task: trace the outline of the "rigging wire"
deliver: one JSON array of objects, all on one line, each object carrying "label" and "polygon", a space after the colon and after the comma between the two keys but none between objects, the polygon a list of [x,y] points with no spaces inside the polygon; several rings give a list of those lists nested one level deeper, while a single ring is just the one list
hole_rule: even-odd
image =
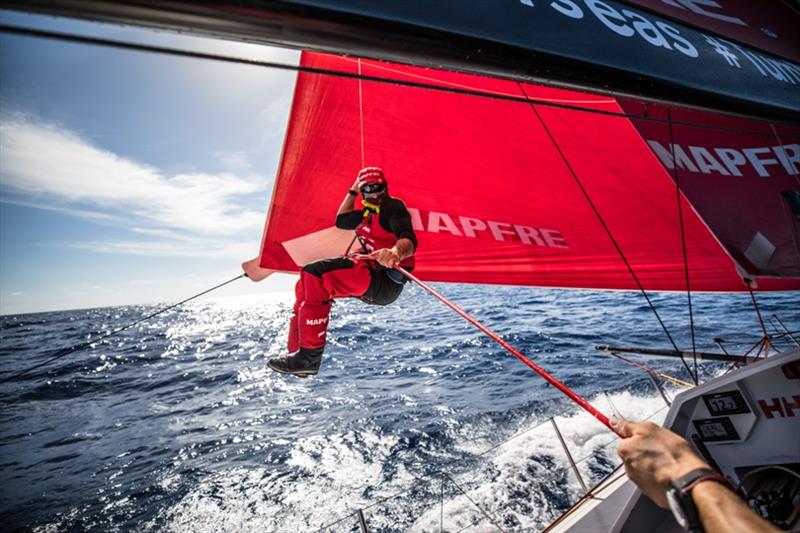
[{"label": "rigging wire", "polygon": [[464,496],[475,507],[483,514],[485,518],[489,520],[499,531],[505,533],[505,531],[488,512],[481,508],[468,494],[451,476],[443,472],[442,476],[447,478]]},{"label": "rigging wire", "polygon": [[692,388],[695,386],[692,384],[656,370],[643,364],[626,358],[614,352],[609,352],[610,355],[628,364],[636,367],[648,373],[662,378],[670,382],[683,388]]},{"label": "rigging wire", "polygon": [[[723,375],[726,375],[730,372],[736,368],[738,368],[740,364],[747,364],[756,361],[762,350],[764,342],[764,338],[762,338],[757,341],[741,356],[727,368]],[[748,356],[757,348],[759,349],[752,361],[748,361]]]},{"label": "rigging wire", "polygon": [[[763,342],[764,357],[766,358],[770,349],[771,341],[761,314],[760,309],[749,279],[746,282],[753,306],[756,312],[759,323],[762,330],[763,336],[762,340]],[[756,356],[756,360],[760,356],[761,348]]]},{"label": "rigging wire", "polygon": [[[604,219],[585,188],[574,169],[563,152],[560,146],[556,141],[552,133],[540,115],[533,101],[529,101],[530,106],[541,126],[547,134],[582,193],[601,224],[637,286],[643,296],[654,314],[675,351],[680,351],[676,343],[642,285],[639,279],[621,248]],[[694,378],[694,376],[683,358],[682,360],[688,373]],[[527,94],[521,83],[517,84],[527,99]]]},{"label": "rigging wire", "polygon": [[132,327],[199,297],[231,283],[241,278],[246,277],[244,273],[174,304],[167,306],[111,332],[94,339],[89,340],[69,347],[60,349],[53,354],[46,360],[14,374],[3,378],[0,382],[4,383],[24,376],[36,369],[46,365],[56,360],[80,350],[86,347],[118,334]]},{"label": "rigging wire", "polygon": [[[682,197],[679,180],[678,166],[676,162],[675,149],[675,141],[672,120],[672,111],[668,107],[669,133],[671,142],[670,147],[672,162],[673,177],[675,182],[676,200],[678,212],[680,233],[682,249],[689,316],[693,358],[693,364],[694,372],[692,377],[696,386],[698,383],[698,369],[695,328],[693,316],[693,310],[687,249],[684,220],[682,208]],[[684,359],[683,353],[681,351],[681,359],[688,371],[688,366]]]},{"label": "rigging wire", "polygon": [[606,400],[614,416],[621,419],[623,418],[620,412],[613,403],[610,397],[607,392],[604,391],[603,393]]},{"label": "rigging wire", "polygon": [[793,333],[797,333],[795,332],[789,331],[781,319],[774,313],[770,318],[770,322],[772,325],[772,320],[776,320],[780,325],[784,331],[783,333],[778,332],[777,337],[784,337],[788,336],[799,348],[800,346],[800,341],[794,337]]},{"label": "rigging wire", "polygon": [[[797,340],[792,338],[793,335],[800,333],[800,330],[796,330],[792,331],[785,330],[785,325],[783,325],[784,331],[777,331],[772,337],[774,340],[779,338],[785,340],[786,342]],[[745,338],[743,333],[742,339],[734,334],[733,339],[731,342],[726,334],[726,339],[716,339],[721,340],[726,343],[729,343],[733,345],[741,345],[750,344],[749,339]],[[778,318],[773,313],[773,319]]]},{"label": "rigging wire", "polygon": [[[356,79],[400,86],[492,99],[572,110],[601,115],[660,123],[668,123],[667,119],[641,114],[605,110],[539,99],[534,99],[476,89],[467,89],[459,87],[452,87],[430,83],[370,75],[366,75],[325,68],[296,65],[173,48],[121,41],[103,38],[86,36],[0,24],[0,33],[4,33],[84,44],[159,54],[240,64],[349,79]],[[675,124],[713,131],[741,133],[763,136],[765,132],[741,128],[737,128],[685,121],[676,121]],[[740,117],[751,121],[756,119],[752,117]],[[664,102],[660,102],[664,105],[676,105]]]},{"label": "rigging wire", "polygon": [[609,418],[594,407],[586,400],[517,350],[500,337],[433,288],[400,266],[394,266],[396,270],[431,294],[489,337],[533,370],[548,382],[590,414],[622,439],[623,435],[611,425]]},{"label": "rigging wire", "polygon": [[[360,144],[361,168],[365,168],[365,144],[364,123],[363,108],[362,73],[362,65],[360,57],[357,61],[358,75],[359,73],[358,84],[358,95]],[[353,245],[359,237],[356,233],[343,253],[344,257],[351,253]]]},{"label": "rigging wire", "polygon": [[360,58],[358,60],[358,86],[359,108],[360,130],[360,144],[361,168],[365,167],[365,145],[364,122],[363,104],[362,75],[362,62]]},{"label": "rigging wire", "polygon": [[[634,118],[664,123],[663,119],[584,108],[578,106],[541,101],[526,97],[522,99],[506,95],[490,94],[477,90],[453,89],[430,84],[363,75],[361,71],[361,59],[358,64],[358,76],[333,70],[298,66],[217,55],[96,38],[0,25],[0,32],[77,42],[85,44],[120,48],[203,59],[249,64],[257,66],[339,77],[357,77],[359,84],[359,97],[361,128],[361,158],[363,167],[365,161],[364,150],[363,117],[361,83],[365,80],[481,97],[499,99],[546,106],[620,117]],[[166,307],[98,338],[58,351],[50,359],[2,380],[7,381],[24,375],[55,360],[112,336],[174,308],[246,276],[241,274],[233,278],[175,304]],[[608,419],[578,396],[539,367],[522,356],[524,361],[552,384],[556,386],[599,420],[609,427]],[[570,170],[609,235],[672,344],[678,350],[676,345],[628,262],[593,203],[572,169]],[[489,334],[505,348],[513,353],[516,351],[453,304],[446,303],[465,318]],[[743,129],[726,128],[701,124],[683,123],[687,126],[724,131],[748,131]],[[502,530],[455,482],[448,474],[442,472],[498,529]],[[767,334],[753,291],[748,286],[765,338]],[[436,295],[435,291],[402,269],[397,268],[405,275]],[[681,215],[681,229],[684,251],[684,260],[686,263],[686,248],[683,230],[683,220]],[[690,317],[691,321],[691,296],[688,290],[688,269],[687,265],[687,291],[689,295]],[[694,325],[692,320],[692,344],[695,351]],[[551,135],[534,107],[534,111],[552,139]],[[695,353],[695,381],[697,381],[697,362]],[[669,123],[671,131],[672,123],[670,118]],[[680,211],[680,195],[678,203]]]}]

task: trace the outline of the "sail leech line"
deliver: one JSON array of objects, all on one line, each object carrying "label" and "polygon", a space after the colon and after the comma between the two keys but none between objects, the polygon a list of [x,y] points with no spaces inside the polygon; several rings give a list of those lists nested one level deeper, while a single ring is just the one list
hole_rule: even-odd
[{"label": "sail leech line", "polygon": [[[693,379],[695,385],[699,383],[698,371],[695,328],[693,316],[693,310],[688,262],[688,256],[684,221],[681,198],[682,195],[679,183],[678,165],[673,165],[672,170],[675,183],[676,197],[678,216],[683,258],[686,289],[688,306],[693,358],[693,362],[694,372],[689,372]],[[670,148],[673,161],[675,160],[675,141],[672,120],[672,110],[667,108],[670,140]],[[689,370],[688,366],[681,352],[681,359],[684,365]]]},{"label": "sail leech line", "polygon": [[[642,294],[653,312],[675,351],[680,351],[672,336],[643,287],[639,279],[620,246],[583,184],[558,143],[556,141],[552,133],[537,110],[534,102],[529,101],[530,107],[539,123],[545,132],[567,168],[590,207],[598,219],[600,223],[633,279]],[[521,83],[517,82],[520,90],[525,98],[528,99],[528,95]],[[687,371],[692,374],[687,365]]]}]

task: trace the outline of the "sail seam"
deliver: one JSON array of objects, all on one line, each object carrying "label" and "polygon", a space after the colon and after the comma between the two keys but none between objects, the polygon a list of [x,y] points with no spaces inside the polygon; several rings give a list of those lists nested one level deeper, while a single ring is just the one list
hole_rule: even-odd
[{"label": "sail seam", "polygon": [[[557,142],[536,108],[534,102],[529,102],[531,108],[537,119],[547,135],[587,201],[623,262],[638,288],[650,307],[675,351],[680,351],[673,338],[642,285],[639,279],[607,224],[571,165]],[[523,95],[527,98],[527,94],[521,83],[517,83]]]}]

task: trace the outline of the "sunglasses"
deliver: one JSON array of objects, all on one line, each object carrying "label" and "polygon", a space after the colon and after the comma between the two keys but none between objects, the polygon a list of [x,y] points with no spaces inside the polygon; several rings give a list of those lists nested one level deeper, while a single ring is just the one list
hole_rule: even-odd
[{"label": "sunglasses", "polygon": [[360,191],[362,195],[371,194],[375,194],[383,192],[386,189],[385,184],[379,183],[372,183],[370,184],[365,184],[360,187]]}]

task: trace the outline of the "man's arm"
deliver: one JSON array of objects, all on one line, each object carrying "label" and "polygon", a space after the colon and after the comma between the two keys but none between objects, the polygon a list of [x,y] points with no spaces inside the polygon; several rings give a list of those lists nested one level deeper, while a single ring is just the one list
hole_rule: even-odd
[{"label": "man's arm", "polygon": [[[623,460],[628,477],[652,500],[663,509],[668,507],[666,493],[672,481],[698,468],[711,468],[693,450],[686,440],[674,433],[649,422],[638,423],[612,419],[613,426],[626,436],[619,445],[617,453]],[[699,483],[693,488],[691,494],[705,532],[758,531],[779,533],[778,529],[752,511],[733,491],[718,482],[707,480]]]},{"label": "man's arm", "polygon": [[354,229],[360,224],[362,219],[361,214],[357,211],[355,211],[355,201],[357,197],[357,194],[352,194],[351,191],[358,191],[358,180],[356,180],[351,188],[346,194],[338,210],[336,218],[336,226],[337,228],[349,230]]},{"label": "man's arm", "polygon": [[353,211],[355,206],[355,200],[357,196],[352,194],[348,191],[345,196],[341,204],[337,213],[337,216],[345,213]]},{"label": "man's arm", "polygon": [[779,530],[756,514],[739,498],[726,487],[718,483],[707,481],[697,485],[692,491],[692,497],[698,510],[699,515],[706,532],[727,532],[739,530],[755,532],[759,531],[768,532],[778,532]]},{"label": "man's arm", "polygon": [[392,268],[408,257],[414,254],[414,244],[409,238],[401,238],[395,243],[394,247],[377,250],[369,254],[368,258],[375,260],[380,264],[388,268]]},{"label": "man's arm", "polygon": [[415,253],[417,243],[410,215],[405,205],[402,201],[395,199],[389,199],[391,203],[387,202],[382,207],[384,210],[384,215],[388,217],[388,228],[398,239],[393,248],[377,250],[370,254],[370,258],[376,260],[382,265],[388,268],[392,268]]},{"label": "man's arm", "polygon": [[[353,211],[355,206],[355,202],[359,188],[359,181],[357,177],[353,184],[346,194],[343,200],[337,213],[337,216],[347,212]],[[354,194],[350,191],[357,192]]]}]

